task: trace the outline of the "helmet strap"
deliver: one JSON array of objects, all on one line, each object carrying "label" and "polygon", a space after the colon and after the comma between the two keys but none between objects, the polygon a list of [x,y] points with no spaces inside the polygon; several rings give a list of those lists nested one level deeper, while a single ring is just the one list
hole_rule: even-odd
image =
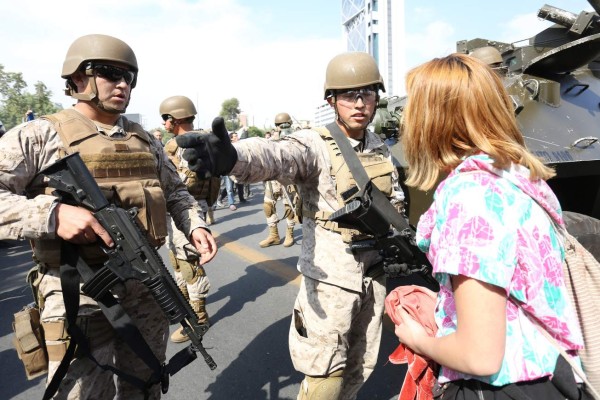
[{"label": "helmet strap", "polygon": [[97,98],[97,89],[95,79],[88,79],[88,83],[84,91],[80,93],[77,92],[73,89],[70,90],[70,96],[76,99],[86,101],[90,101]]}]

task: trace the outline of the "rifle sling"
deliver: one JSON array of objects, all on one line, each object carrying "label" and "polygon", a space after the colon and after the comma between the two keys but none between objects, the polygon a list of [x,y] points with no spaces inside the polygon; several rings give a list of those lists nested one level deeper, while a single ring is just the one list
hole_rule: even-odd
[{"label": "rifle sling", "polygon": [[145,381],[109,365],[100,364],[93,356],[89,347],[89,341],[76,323],[79,306],[79,290],[80,276],[86,282],[92,280],[95,274],[92,270],[79,255],[78,247],[66,241],[62,241],[61,250],[61,262],[60,273],[68,330],[71,339],[65,355],[44,394],[43,400],[52,398],[64,377],[75,354],[76,345],[81,354],[86,356],[99,367],[105,370],[109,370],[122,379],[139,388],[147,399],[149,395],[148,388],[157,383],[161,383],[163,394],[168,388],[168,375],[172,375],[196,358],[196,354],[192,351],[182,350],[171,359],[168,365],[163,366],[154,354],[132,320],[110,292],[104,293],[96,299],[103,313],[118,335],[130,348],[153,372],[150,378]]},{"label": "rifle sling", "polygon": [[408,230],[413,230],[396,208],[391,204],[386,196],[374,185],[370,184],[370,179],[346,136],[334,121],[326,126],[337,145],[357,184],[360,191],[364,192],[369,186],[374,204],[381,211],[385,219],[400,232]]}]

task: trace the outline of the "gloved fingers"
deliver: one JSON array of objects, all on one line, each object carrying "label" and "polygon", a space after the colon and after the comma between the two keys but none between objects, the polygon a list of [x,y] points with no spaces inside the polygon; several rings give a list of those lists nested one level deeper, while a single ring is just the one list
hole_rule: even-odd
[{"label": "gloved fingers", "polygon": [[228,132],[225,126],[225,122],[223,118],[221,117],[215,117],[212,123],[212,131],[219,139],[220,140],[225,143],[231,143],[230,140]]},{"label": "gloved fingers", "polygon": [[195,148],[188,148],[183,151],[182,155],[183,159],[187,161],[189,165],[190,164],[194,164],[197,163],[198,159],[200,158],[198,152]]},{"label": "gloved fingers", "polygon": [[183,135],[179,135],[175,137],[176,142],[179,147],[186,148],[191,148],[195,147],[200,146],[204,143],[206,139],[206,135],[202,135],[197,133],[190,133]]},{"label": "gloved fingers", "polygon": [[208,171],[210,170],[210,166],[205,164],[207,163],[199,156],[197,151],[194,147],[189,149],[185,149],[182,155],[184,159],[188,162],[188,168],[196,173],[200,179],[205,179],[212,176]]}]

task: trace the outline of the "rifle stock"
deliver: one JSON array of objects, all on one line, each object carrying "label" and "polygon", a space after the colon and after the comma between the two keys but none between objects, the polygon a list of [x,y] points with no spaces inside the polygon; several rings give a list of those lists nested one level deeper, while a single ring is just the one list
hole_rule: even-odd
[{"label": "rifle stock", "polygon": [[63,158],[40,172],[49,178],[49,186],[55,188],[61,202],[86,208],[90,211],[112,238],[115,244],[111,249],[102,248],[109,258],[101,269],[83,285],[82,291],[93,298],[98,298],[104,294],[118,282],[133,279],[138,280],[148,288],[171,325],[179,322],[192,342],[191,349],[194,353],[200,352],[211,369],[215,369],[217,365],[202,345],[202,337],[207,329],[205,325],[199,323],[197,316],[165,266],[158,252],[150,243],[136,222],[137,209],[126,210],[109,203],[77,152]]}]

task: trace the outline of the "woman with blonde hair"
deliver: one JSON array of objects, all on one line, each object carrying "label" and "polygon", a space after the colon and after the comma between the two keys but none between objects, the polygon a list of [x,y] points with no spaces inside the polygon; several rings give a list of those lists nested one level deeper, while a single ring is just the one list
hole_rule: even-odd
[{"label": "woman with blonde hair", "polygon": [[434,395],[443,395],[443,399],[498,399],[509,398],[554,399],[579,398],[579,387],[570,368],[553,343],[544,336],[543,329],[578,363],[577,350],[582,348],[583,340],[574,310],[568,301],[561,268],[564,257],[563,239],[555,226],[564,226],[560,204],[546,181],[555,174],[527,149],[515,117],[512,103],[499,77],[481,61],[463,54],[453,54],[427,62],[407,74],[407,104],[404,112],[403,145],[409,168],[406,184],[424,190],[432,189],[442,177],[448,174],[436,188],[432,206],[420,219],[417,231],[417,243],[433,265],[433,272],[440,285],[435,313],[438,334],[431,338],[405,311],[395,331],[401,342],[419,354],[440,365]]}]

